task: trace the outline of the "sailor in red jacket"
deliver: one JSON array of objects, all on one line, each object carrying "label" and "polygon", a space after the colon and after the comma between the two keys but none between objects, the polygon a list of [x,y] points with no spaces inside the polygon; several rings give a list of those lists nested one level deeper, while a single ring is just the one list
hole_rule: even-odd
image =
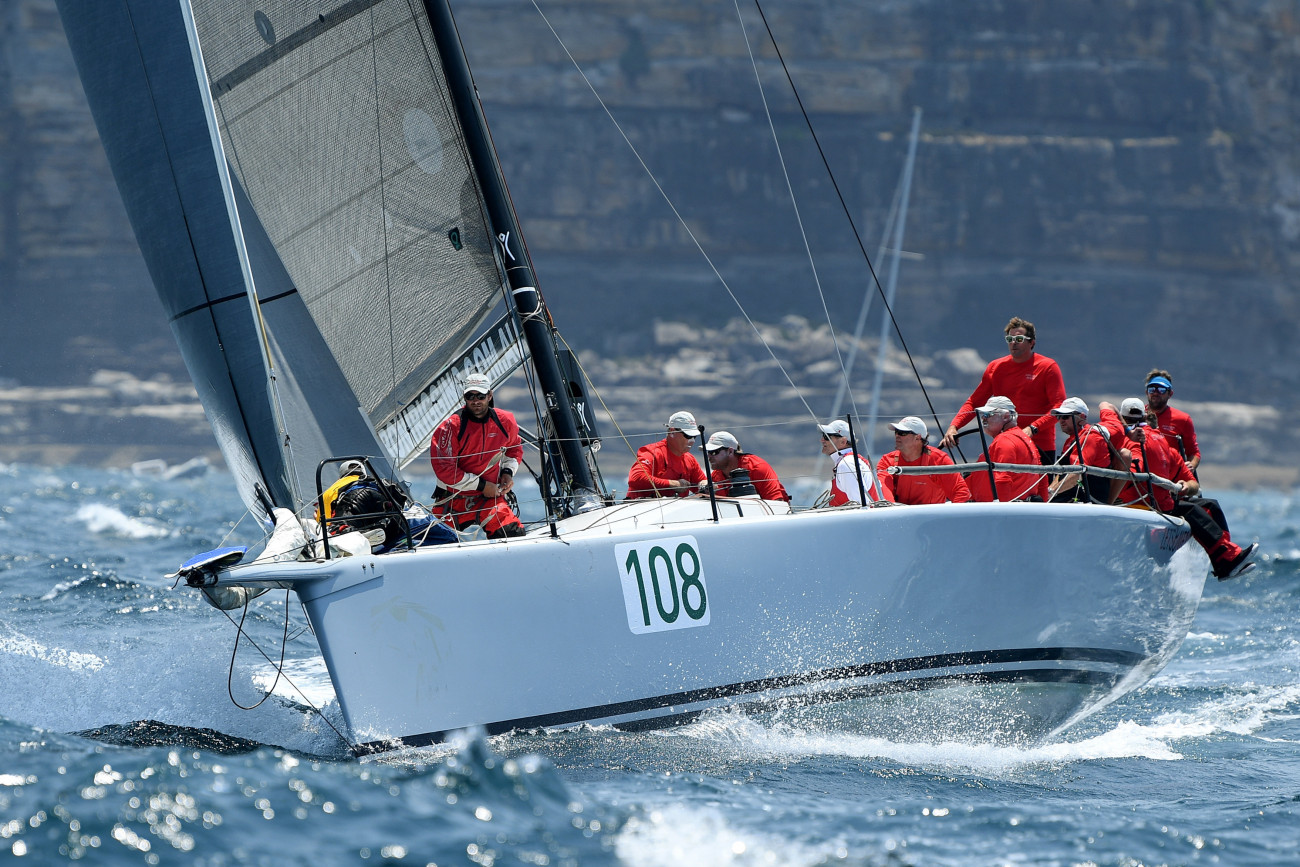
[{"label": "sailor in red jacket", "polygon": [[[1126,441],[1123,423],[1113,405],[1105,402],[1100,404],[1100,423],[1089,425],[1089,407],[1080,397],[1069,397],[1051,412],[1058,418],[1062,431],[1067,437],[1062,448],[1061,464],[1096,467],[1106,469],[1127,470],[1131,456],[1125,447]],[[1093,502],[1105,504],[1113,504],[1124,484],[1122,480],[1112,480],[1097,476],[1063,475],[1050,483],[1051,502]]]},{"label": "sailor in red jacket", "polygon": [[512,413],[493,407],[490,381],[486,375],[475,372],[466,375],[464,385],[465,407],[441,423],[431,436],[431,463],[438,482],[434,510],[435,514],[448,515],[458,530],[478,523],[489,539],[524,535],[524,529],[505,498],[513,486],[513,478],[523,455],[518,425]]},{"label": "sailor in red jacket", "polygon": [[790,497],[770,464],[761,458],[743,451],[735,437],[727,431],[718,431],[710,435],[705,446],[718,496],[737,496],[732,492],[733,472],[738,469],[744,469],[760,499],[789,501]]},{"label": "sailor in red jacket", "polygon": [[1018,426],[1027,430],[1040,454],[1040,464],[1050,464],[1055,462],[1055,418],[1050,411],[1062,403],[1067,395],[1060,369],[1054,360],[1035,353],[1035,329],[1032,323],[1015,316],[1004,329],[1010,355],[995,360],[987,366],[979,384],[957,413],[939,445],[943,448],[951,448],[956,444],[958,430],[974,418],[975,408],[997,394],[1009,398],[1018,410]]},{"label": "sailor in red jacket", "polygon": [[665,439],[640,448],[629,471],[627,499],[666,497],[682,497],[696,492],[705,478],[704,472],[690,450],[700,430],[692,414],[684,411],[673,413],[666,426],[668,431]]},{"label": "sailor in red jacket", "polygon": [[[988,460],[994,463],[1027,465],[1040,464],[1039,452],[1029,434],[1017,425],[1017,414],[1015,406],[1006,396],[993,396],[977,410],[984,422],[985,433],[991,438],[988,444]],[[1048,484],[1045,475],[997,470],[993,472],[998,501],[1021,500],[1035,495],[1045,502],[1048,497]],[[987,470],[976,470],[966,477],[972,500],[978,502],[989,502],[995,500]],[[983,453],[977,460],[985,461]]]},{"label": "sailor in red jacket", "polygon": [[1199,491],[1199,485],[1187,465],[1173,445],[1153,426],[1154,414],[1148,413],[1139,398],[1129,398],[1121,404],[1121,417],[1128,423],[1126,429],[1133,458],[1133,471],[1151,473],[1178,484],[1177,500],[1168,490],[1150,483],[1126,486],[1120,497],[1126,502],[1139,503],[1153,498],[1160,511],[1179,516],[1187,521],[1193,537],[1208,554],[1215,576],[1221,581],[1245,574],[1253,568],[1252,558],[1257,548],[1257,542],[1243,548],[1231,541],[1230,533],[1215,520],[1207,509],[1186,498],[1194,498]]},{"label": "sailor in red jacket", "polygon": [[1155,413],[1157,419],[1156,426],[1178,449],[1194,475],[1201,461],[1201,454],[1197,443],[1194,425],[1190,416],[1186,413],[1169,405],[1169,401],[1174,392],[1170,375],[1166,370],[1156,369],[1148,373],[1146,381],[1147,409]]},{"label": "sailor in red jacket", "polygon": [[909,416],[889,425],[894,431],[896,450],[883,456],[877,464],[877,474],[884,497],[888,501],[914,505],[950,502],[958,503],[970,501],[971,495],[965,480],[958,472],[929,475],[892,475],[887,470],[893,466],[950,466],[954,463],[946,453],[926,443],[928,429],[922,418]]}]

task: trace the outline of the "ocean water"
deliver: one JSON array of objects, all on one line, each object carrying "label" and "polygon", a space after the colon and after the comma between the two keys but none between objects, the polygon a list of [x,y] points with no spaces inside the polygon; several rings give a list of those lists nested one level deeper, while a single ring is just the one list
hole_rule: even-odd
[{"label": "ocean water", "polygon": [[[721,712],[674,731],[630,734],[602,728],[491,737],[469,732],[452,745],[354,761],[332,728],[341,722],[312,639],[296,606],[280,593],[266,594],[250,611],[243,626],[264,654],[245,643],[235,655],[235,625],[164,575],[195,553],[254,536],[226,474],[170,481],[111,471],[0,465],[0,862],[121,864],[684,865],[1074,865],[1291,864],[1300,859],[1300,497],[1279,492],[1222,496],[1236,539],[1259,539],[1263,556],[1254,574],[1227,584],[1211,581],[1191,633],[1179,654],[1156,680],[1050,743],[1022,749],[896,734],[888,739],[819,734]],[[287,679],[273,676],[283,646]]]}]

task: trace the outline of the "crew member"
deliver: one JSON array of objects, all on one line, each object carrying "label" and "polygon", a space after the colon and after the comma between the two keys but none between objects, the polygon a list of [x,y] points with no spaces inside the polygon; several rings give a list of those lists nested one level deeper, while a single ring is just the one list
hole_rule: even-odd
[{"label": "crew member", "polygon": [[1192,420],[1188,413],[1168,405],[1173,393],[1171,374],[1161,369],[1155,369],[1147,374],[1145,388],[1147,399],[1146,408],[1155,413],[1157,419],[1156,426],[1177,448],[1194,474],[1199,466],[1201,457]]},{"label": "crew member", "polygon": [[447,516],[459,530],[478,523],[489,539],[524,535],[524,528],[507,500],[523,453],[518,425],[513,413],[495,408],[488,376],[472,371],[465,377],[463,393],[465,402],[462,409],[445,420],[433,433],[431,445],[431,463],[438,482],[434,507],[434,513]]},{"label": "crew member", "polygon": [[326,518],[343,520],[329,523],[330,536],[355,530],[365,533],[369,536],[371,531],[382,531],[382,540],[377,535],[371,544],[381,549],[392,548],[404,539],[411,526],[402,511],[412,502],[404,489],[385,479],[371,477],[362,460],[350,459],[340,464],[340,478],[322,493],[321,508],[317,512],[317,521],[321,520],[322,512]]},{"label": "crew member", "polygon": [[[1017,425],[1017,414],[1015,404],[1005,396],[997,395],[989,398],[987,403],[977,409],[988,438],[988,461],[1003,464],[1040,465],[1039,452],[1029,434]],[[993,483],[996,487],[996,499],[1004,502],[1036,497],[1045,502],[1048,496],[1048,484],[1043,474],[994,470]],[[995,499],[987,470],[976,470],[966,477],[972,500],[978,502],[989,502]],[[978,461],[987,460],[982,453]]]},{"label": "crew member", "polygon": [[[743,486],[745,475],[761,499],[789,501],[790,497],[771,465],[760,457],[743,451],[735,437],[727,431],[718,431],[710,435],[705,447],[709,455],[709,461],[717,496],[739,496],[734,490]],[[742,474],[732,475],[738,470],[744,470]]]},{"label": "crew member", "polygon": [[831,483],[831,495],[828,505],[837,506],[853,503],[861,504],[864,489],[869,501],[879,501],[881,497],[869,462],[854,448],[849,436],[850,430],[847,421],[838,419],[826,425],[818,425],[821,432],[822,454],[835,457]]},{"label": "crew member", "polygon": [[1175,494],[1149,481],[1139,486],[1131,483],[1124,488],[1120,498],[1126,502],[1135,503],[1152,500],[1160,511],[1182,517],[1187,521],[1193,536],[1207,553],[1215,575],[1221,581],[1240,576],[1253,568],[1252,558],[1257,548],[1257,542],[1244,549],[1232,542],[1228,531],[1213,519],[1209,510],[1191,500],[1199,491],[1199,485],[1179,453],[1154,426],[1154,413],[1148,413],[1139,398],[1128,398],[1121,405],[1120,415],[1126,421],[1126,433],[1131,444],[1134,471],[1151,473],[1178,484]]},{"label": "crew member", "polygon": [[970,501],[971,495],[965,480],[958,472],[929,475],[894,475],[887,472],[890,466],[952,466],[953,462],[949,455],[927,443],[928,429],[924,421],[917,416],[909,416],[888,425],[893,430],[896,450],[883,456],[877,464],[877,474],[884,498],[889,501],[912,505],[952,502],[957,503]]},{"label": "crew member", "polygon": [[[1101,403],[1099,424],[1088,424],[1089,408],[1081,398],[1069,397],[1053,410],[1067,439],[1063,445],[1061,462],[1070,465],[1122,470],[1128,470],[1131,456],[1125,446],[1124,426],[1113,406],[1107,403]],[[1051,482],[1049,489],[1052,502],[1091,502],[1107,504],[1114,503],[1124,484],[1123,480],[1113,480],[1091,475],[1061,475]]]},{"label": "crew member", "polygon": [[683,497],[695,492],[705,480],[705,475],[697,460],[690,452],[695,439],[701,432],[691,412],[679,411],[671,415],[666,425],[667,431],[665,439],[639,448],[635,459],[629,471],[627,499],[666,497]]},{"label": "crew member", "polygon": [[1018,426],[1026,429],[1039,453],[1039,462],[1046,465],[1055,462],[1055,418],[1049,410],[1060,405],[1067,395],[1060,369],[1055,360],[1035,353],[1035,329],[1032,323],[1015,316],[1005,325],[1004,332],[1010,355],[995,360],[986,367],[980,382],[954,418],[940,443],[941,448],[949,449],[956,445],[958,430],[974,418],[974,407],[987,402],[993,395],[1006,396],[1018,409]]}]

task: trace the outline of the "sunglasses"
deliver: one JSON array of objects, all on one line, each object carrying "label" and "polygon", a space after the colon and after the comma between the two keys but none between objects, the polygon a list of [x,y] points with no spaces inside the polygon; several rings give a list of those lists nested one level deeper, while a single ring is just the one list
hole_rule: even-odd
[{"label": "sunglasses", "polygon": [[1141,428],[1145,428],[1149,426],[1146,421],[1130,424],[1126,426],[1126,430],[1131,431]]},{"label": "sunglasses", "polygon": [[896,437],[903,436],[916,435],[915,432],[906,430],[894,430],[894,434]]},{"label": "sunglasses", "polygon": [[1171,391],[1171,387],[1160,385],[1148,385],[1145,390],[1149,393],[1167,394]]},{"label": "sunglasses", "polygon": [[1034,338],[1023,335],[1009,335],[1004,338],[1008,344],[1021,344],[1028,341],[1032,341]]},{"label": "sunglasses", "polygon": [[682,431],[675,429],[669,431],[670,434],[677,434],[681,436],[688,441],[692,441],[696,438],[693,436],[687,435]]},{"label": "sunglasses", "polygon": [[472,393],[467,393],[462,396],[466,402],[475,401],[483,401],[488,399],[488,394]]}]

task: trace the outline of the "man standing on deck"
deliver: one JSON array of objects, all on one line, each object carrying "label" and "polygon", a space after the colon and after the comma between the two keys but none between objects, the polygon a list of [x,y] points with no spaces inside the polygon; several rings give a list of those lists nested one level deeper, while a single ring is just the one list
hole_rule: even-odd
[{"label": "man standing on deck", "polygon": [[1157,415],[1156,426],[1179,451],[1190,469],[1194,475],[1201,461],[1201,457],[1192,420],[1188,414],[1169,405],[1173,392],[1171,375],[1163,369],[1155,369],[1147,374],[1145,387],[1147,398],[1146,408]]},{"label": "man standing on deck", "polygon": [[928,428],[923,420],[914,416],[908,416],[888,426],[893,429],[896,450],[883,456],[877,464],[877,473],[884,498],[888,501],[912,505],[952,502],[956,503],[967,502],[972,498],[966,482],[958,472],[927,475],[892,475],[887,470],[894,466],[953,466],[953,461],[946,453],[926,443]]},{"label": "man standing on deck", "polygon": [[850,436],[849,424],[844,420],[837,419],[826,425],[818,425],[821,433],[823,455],[833,456],[835,462],[831,483],[831,495],[828,506],[840,506],[852,503],[861,504],[864,489],[869,501],[877,501],[881,499],[870,464],[860,453],[856,455]]},{"label": "man standing on deck", "polygon": [[[987,460],[993,463],[1005,464],[1040,465],[1039,453],[1028,433],[1017,425],[1016,407],[1008,397],[998,395],[990,397],[987,403],[976,410],[983,422],[985,433],[989,439]],[[972,501],[981,502],[1022,500],[1034,496],[1045,502],[1048,497],[1048,485],[1045,475],[1001,470],[992,470],[993,480],[991,485],[988,470],[976,470],[969,474],[967,481]],[[985,455],[981,454],[978,461],[986,460]],[[996,486],[996,498],[993,490]]]},{"label": "man standing on deck", "polygon": [[1045,465],[1055,463],[1055,418],[1049,410],[1060,405],[1067,395],[1059,367],[1053,359],[1035,353],[1035,331],[1033,323],[1014,316],[1003,329],[1010,354],[988,364],[978,385],[956,415],[940,443],[941,448],[951,448],[956,444],[958,430],[974,418],[975,408],[997,394],[1009,398],[1024,416],[1017,424],[1026,429],[1039,453],[1039,462]]},{"label": "man standing on deck", "polygon": [[671,415],[666,425],[667,433],[665,439],[642,447],[637,451],[636,458],[629,471],[627,499],[670,497],[683,497],[695,492],[705,479],[704,472],[690,450],[700,430],[691,412],[679,411]]},{"label": "man standing on deck", "polygon": [[517,421],[511,412],[494,408],[489,378],[482,373],[472,372],[465,377],[463,392],[465,403],[462,409],[442,422],[433,433],[431,443],[431,464],[438,482],[433,511],[440,516],[447,515],[458,530],[478,523],[489,539],[524,535],[524,528],[505,497],[513,488],[513,476],[524,454]]},{"label": "man standing on deck", "polygon": [[737,496],[732,491],[734,480],[731,474],[738,469],[745,470],[755,491],[761,499],[789,501],[790,497],[770,464],[760,457],[744,452],[735,437],[727,431],[718,431],[709,436],[705,448],[708,453],[713,482],[716,486],[717,496]]}]

